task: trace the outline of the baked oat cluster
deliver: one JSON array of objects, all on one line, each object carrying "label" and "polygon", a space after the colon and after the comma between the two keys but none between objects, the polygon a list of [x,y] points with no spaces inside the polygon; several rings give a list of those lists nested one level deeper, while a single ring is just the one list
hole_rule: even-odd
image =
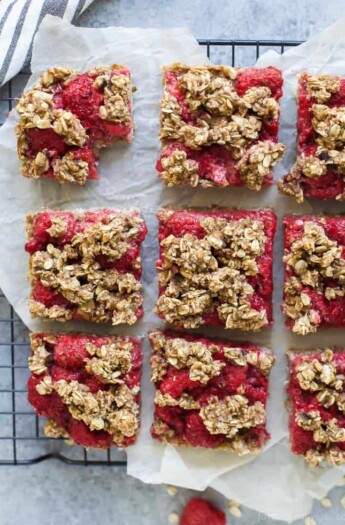
[{"label": "baked oat cluster", "polygon": [[155,312],[165,321],[178,327],[189,328],[196,328],[202,325],[216,325],[231,329],[250,330],[257,331],[272,323],[272,247],[276,224],[276,217],[270,210],[252,211],[218,211],[202,212],[165,209],[158,212],[159,226],[160,258],[157,263],[160,293]]},{"label": "baked oat cluster", "polygon": [[154,421],[151,431],[153,437],[165,443],[187,446],[228,449],[239,455],[254,454],[260,451],[269,436],[265,427],[268,378],[274,359],[273,355],[267,350],[248,344],[236,344],[157,330],[149,334],[153,352],[151,358],[152,380],[156,387]]},{"label": "baked oat cluster", "polygon": [[298,91],[298,116],[297,129],[298,133],[297,150],[297,160],[289,173],[278,184],[279,190],[286,195],[294,196],[298,202],[303,202],[305,197],[311,197],[327,199],[345,200],[345,79],[330,75],[310,75],[304,73],[300,76]]},{"label": "baked oat cluster", "polygon": [[282,94],[282,75],[278,69],[271,67],[261,69],[253,68],[237,68],[222,66],[188,66],[177,63],[164,69],[164,93],[161,103],[160,134],[162,154],[157,166],[161,178],[168,187],[189,183],[192,187],[231,186],[245,186],[253,190],[260,190],[263,184],[272,184],[272,168],[282,157],[285,150],[284,145],[277,142],[280,109],[279,100]]},{"label": "baked oat cluster", "polygon": [[132,325],[143,314],[142,305],[142,298],[140,246],[146,234],[146,227],[137,210],[129,211],[116,211],[104,209],[96,211],[87,211],[63,212],[48,210],[39,213],[27,215],[27,236],[26,251],[30,254],[29,275],[31,286],[31,297],[29,301],[29,307],[32,317],[39,317],[45,320],[65,321],[83,319],[99,323],[110,322],[114,325],[124,323]]},{"label": "baked oat cluster", "polygon": [[345,219],[341,217],[324,217],[303,216],[299,217],[285,217],[284,221],[285,235],[285,253],[284,257],[285,269],[285,277],[283,310],[287,317],[287,324],[298,336],[316,332],[319,327],[338,327],[345,326],[345,262],[344,253],[345,241],[344,237]]},{"label": "baked oat cluster", "polygon": [[141,343],[139,339],[126,337],[112,336],[103,337],[86,335],[56,335],[40,333],[31,335],[31,345],[32,353],[29,359],[29,367],[32,374],[28,382],[28,398],[38,415],[47,417],[48,421],[45,427],[45,436],[53,438],[65,437],[72,442],[86,447],[107,448],[113,445],[120,447],[127,447],[135,442],[140,423],[140,381],[142,360]]},{"label": "baked oat cluster", "polygon": [[36,179],[44,177],[52,178],[61,183],[76,183],[82,185],[89,179],[97,179],[98,150],[118,141],[132,141],[133,124],[131,113],[131,102],[132,88],[130,71],[123,66],[115,65],[98,67],[83,73],[79,73],[72,69],[55,67],[46,71],[39,79],[32,89],[22,95],[16,108],[20,118],[16,128],[18,142],[18,155],[21,162],[21,175]]},{"label": "baked oat cluster", "polygon": [[334,465],[340,465],[345,463],[345,387],[344,382],[345,360],[345,351],[327,348],[323,350],[315,350],[311,352],[302,354],[290,354],[290,381],[288,390],[290,397],[290,432],[292,452],[303,456],[307,462],[313,466],[319,466],[324,460]]}]

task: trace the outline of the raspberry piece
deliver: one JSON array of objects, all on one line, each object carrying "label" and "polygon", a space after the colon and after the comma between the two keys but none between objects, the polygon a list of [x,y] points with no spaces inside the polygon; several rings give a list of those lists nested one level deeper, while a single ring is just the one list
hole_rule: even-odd
[{"label": "raspberry piece", "polygon": [[93,86],[94,79],[86,74],[83,74],[78,76],[74,81],[69,82],[67,86],[63,88],[62,92],[58,92],[55,99],[57,105],[71,112],[78,117],[85,129],[91,129],[99,126],[100,117],[99,116],[99,108],[103,101],[103,97],[100,91],[96,90]]},{"label": "raspberry piece", "polygon": [[170,394],[171,396],[176,398],[182,394],[186,390],[192,390],[193,388],[197,388],[202,385],[197,381],[193,381],[190,379],[188,370],[174,370],[170,369],[166,378],[162,382],[160,388],[163,394]]},{"label": "raspberry piece", "polygon": [[226,525],[226,516],[224,512],[213,505],[209,502],[199,498],[195,498],[190,500],[184,510],[180,520],[180,525]]}]

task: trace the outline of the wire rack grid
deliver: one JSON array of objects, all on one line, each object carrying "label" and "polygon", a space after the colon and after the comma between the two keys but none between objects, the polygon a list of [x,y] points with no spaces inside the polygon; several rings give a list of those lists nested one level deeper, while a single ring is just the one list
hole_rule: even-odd
[{"label": "wire rack grid", "polygon": [[[43,430],[44,422],[35,415],[26,398],[26,384],[29,374],[27,366],[27,361],[30,350],[28,340],[28,331],[16,314],[4,295],[0,291],[0,465],[24,465],[37,463],[52,458],[57,459],[69,464],[80,465],[105,465],[121,467],[126,465],[125,452],[114,449],[106,451],[88,451],[80,447],[67,445],[63,440],[55,440],[45,437]],[[206,48],[207,56],[215,63],[230,64],[234,66],[252,66],[262,53],[270,49],[283,53],[286,49],[300,45],[299,41],[255,40],[211,40],[201,39],[198,43]],[[0,89],[0,124],[2,124],[13,104],[15,97],[19,96],[23,89],[30,73],[26,69]]]}]

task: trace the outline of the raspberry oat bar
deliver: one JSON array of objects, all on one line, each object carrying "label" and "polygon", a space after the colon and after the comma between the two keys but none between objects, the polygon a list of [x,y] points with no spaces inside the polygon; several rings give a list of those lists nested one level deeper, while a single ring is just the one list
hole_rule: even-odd
[{"label": "raspberry oat bar", "polygon": [[146,235],[146,227],[137,210],[125,211],[116,211],[104,209],[96,211],[57,211],[47,210],[34,214],[28,214],[26,224],[28,241],[24,247],[30,255],[29,275],[31,283],[31,297],[29,301],[29,307],[32,317],[40,317],[46,320],[67,321],[73,319],[83,319],[96,322],[111,322],[115,325],[122,323],[133,324],[143,314],[142,305],[142,298],[140,246]]},{"label": "raspberry oat bar", "polygon": [[130,71],[123,66],[115,65],[98,67],[81,74],[70,68],[54,68],[46,71],[32,89],[22,95],[16,108],[20,118],[16,128],[18,140],[18,155],[21,162],[21,174],[27,177],[36,179],[44,177],[53,178],[61,183],[72,182],[82,185],[89,179],[97,179],[98,149],[108,146],[117,141],[131,142],[132,138],[133,126],[131,111],[131,100],[132,88]]},{"label": "raspberry oat bar", "polygon": [[322,199],[330,199],[345,200],[345,79],[330,75],[310,75],[304,73],[299,77],[298,96],[298,111],[297,130],[298,134],[297,147],[297,160],[290,172],[279,183],[279,190],[286,195],[294,196],[298,202],[303,202],[304,197],[312,197]]},{"label": "raspberry oat bar", "polygon": [[272,352],[257,347],[251,344],[235,343],[208,339],[203,337],[178,334],[157,330],[149,334],[153,352],[151,357],[152,379],[156,387],[154,421],[151,430],[152,436],[160,441],[176,445],[229,449],[240,455],[258,453],[270,436],[265,428],[266,416],[266,403],[268,387],[268,378],[274,359]]},{"label": "raspberry oat bar", "polygon": [[279,101],[282,94],[283,81],[281,71],[273,67],[261,68],[237,68],[222,66],[189,66],[176,63],[164,70],[164,92],[161,104],[161,156],[157,164],[158,174],[167,186],[174,186],[186,183],[193,187],[230,186],[245,186],[253,190],[260,190],[263,185],[273,184],[272,171],[273,165],[281,159],[285,149],[284,145],[277,143],[280,110]]},{"label": "raspberry oat bar", "polygon": [[345,217],[326,217],[306,216],[294,217],[284,217],[285,239],[285,250],[284,254],[285,276],[283,310],[287,317],[286,325],[293,330],[296,334],[303,335],[317,331],[318,327],[345,327]]},{"label": "raspberry oat bar", "polygon": [[142,359],[141,343],[139,339],[119,336],[65,335],[39,333],[30,335],[32,353],[29,359],[29,367],[32,374],[28,381],[28,399],[38,415],[49,418],[45,428],[45,436],[55,438],[61,437],[71,439],[74,443],[86,447],[107,448],[111,446],[126,447],[134,443],[139,429],[140,415],[140,383]]},{"label": "raspberry oat bar", "polygon": [[276,216],[271,210],[247,211],[204,211],[163,209],[158,213],[159,227],[160,257],[156,264],[158,272],[160,294],[156,308],[157,314],[167,322],[182,328],[196,328],[202,325],[221,326],[230,329],[252,330],[256,331],[273,324],[272,311],[272,247],[276,226]]},{"label": "raspberry oat bar", "polygon": [[289,353],[290,369],[290,380],[288,390],[290,398],[290,436],[292,452],[303,456],[312,465],[317,467],[324,459],[334,465],[339,465],[345,463],[345,389],[344,381],[345,365],[345,350],[327,348],[322,350],[316,349],[307,353]]}]

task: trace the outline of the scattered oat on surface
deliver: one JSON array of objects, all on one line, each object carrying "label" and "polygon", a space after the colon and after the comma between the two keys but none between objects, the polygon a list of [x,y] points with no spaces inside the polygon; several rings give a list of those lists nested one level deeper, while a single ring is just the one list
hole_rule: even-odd
[{"label": "scattered oat on surface", "polygon": [[175,524],[179,522],[179,515],[175,512],[171,512],[173,513],[170,513],[168,517],[169,521],[169,523]]},{"label": "scattered oat on surface", "polygon": [[242,516],[242,512],[238,502],[229,501],[229,511],[231,515],[236,517],[234,518],[239,518]]},{"label": "scattered oat on surface", "polygon": [[332,503],[330,499],[327,497],[326,497],[322,499],[321,502],[322,507],[326,508],[330,508],[332,507]]},{"label": "scattered oat on surface", "polygon": [[175,496],[177,493],[177,487],[170,485],[166,485],[166,489],[167,493],[171,496]]},{"label": "scattered oat on surface", "polygon": [[312,517],[311,516],[307,516],[304,520],[304,524],[307,525],[317,525],[317,524],[316,520]]}]

